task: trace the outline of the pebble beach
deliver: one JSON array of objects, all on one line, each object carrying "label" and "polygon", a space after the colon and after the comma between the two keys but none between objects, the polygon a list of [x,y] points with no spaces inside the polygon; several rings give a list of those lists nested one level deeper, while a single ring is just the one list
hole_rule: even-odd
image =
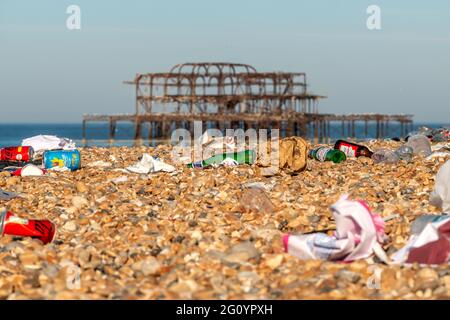
[{"label": "pebble beach", "polygon": [[[330,207],[341,195],[348,194],[350,198],[365,200],[373,211],[384,217],[396,216],[385,223],[388,239],[382,248],[390,255],[405,245],[409,237],[411,222],[420,215],[441,213],[429,204],[429,195],[434,186],[434,177],[446,158],[425,159],[417,155],[410,163],[402,161],[396,164],[374,164],[370,158],[350,158],[339,164],[308,159],[307,169],[295,176],[284,173],[268,177],[260,175],[257,167],[248,165],[202,169],[192,169],[171,162],[171,145],[161,145],[156,147],[80,148],[82,169],[72,172],[54,172],[38,177],[10,177],[8,173],[0,173],[0,188],[21,194],[16,199],[0,202],[0,207],[24,218],[49,219],[57,225],[57,235],[52,243],[44,245],[37,240],[7,236],[0,238],[0,298],[5,299],[448,299],[450,295],[450,269],[448,265],[428,266],[415,264],[404,266],[384,264],[374,258],[347,263],[314,260],[302,261],[283,251],[282,234],[324,231],[331,234],[335,226]],[[146,152],[176,167],[177,171],[146,174],[125,173],[119,170],[135,163]],[[393,141],[372,141],[366,145],[373,150],[381,148],[395,149],[402,143]],[[259,191],[255,192],[251,185],[257,185]]]}]

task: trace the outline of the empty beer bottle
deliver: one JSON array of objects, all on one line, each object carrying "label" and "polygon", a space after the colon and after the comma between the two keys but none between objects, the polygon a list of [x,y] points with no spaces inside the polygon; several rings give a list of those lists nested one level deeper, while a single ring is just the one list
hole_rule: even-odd
[{"label": "empty beer bottle", "polygon": [[369,150],[366,146],[342,140],[337,140],[334,146],[334,149],[339,150],[345,153],[347,157],[359,157],[363,156],[366,157],[371,158],[373,154],[373,152]]},{"label": "empty beer bottle", "polygon": [[346,160],[346,156],[344,152],[328,147],[319,147],[319,148],[311,150],[310,149],[309,156],[309,157],[317,160],[322,162],[327,161],[333,161],[334,163],[338,163],[342,162]]},{"label": "empty beer bottle", "polygon": [[235,160],[239,164],[253,164],[256,159],[256,155],[255,151],[251,150],[246,150],[244,151],[219,154],[204,160],[191,163],[187,165],[189,168],[201,168],[208,167],[215,164],[218,165],[222,163],[226,159],[231,159]]}]

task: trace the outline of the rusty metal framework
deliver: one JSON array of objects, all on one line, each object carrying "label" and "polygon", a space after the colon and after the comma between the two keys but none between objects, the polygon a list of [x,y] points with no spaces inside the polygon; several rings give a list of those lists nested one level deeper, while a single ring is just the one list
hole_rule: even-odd
[{"label": "rusty metal framework", "polygon": [[148,114],[154,112],[170,112],[194,114],[199,113],[215,113],[219,114],[232,113],[266,113],[279,114],[286,112],[317,113],[317,101],[324,96],[310,94],[307,90],[307,81],[305,73],[272,72],[259,73],[254,67],[245,64],[225,63],[186,63],[174,66],[168,73],[158,73],[138,74],[134,81],[128,81],[124,83],[135,85],[136,91],[136,114]]},{"label": "rusty metal framework", "polygon": [[83,139],[86,144],[86,122],[101,121],[109,121],[109,135],[110,141],[114,140],[117,122],[125,121],[134,123],[135,129],[135,141],[142,140],[142,124],[149,124],[148,139],[167,138],[173,129],[181,127],[192,130],[193,121],[201,121],[205,127],[214,127],[222,130],[228,128],[251,128],[282,129],[283,136],[298,135],[314,139],[316,141],[329,141],[333,130],[331,124],[340,123],[340,135],[355,138],[357,123],[364,123],[364,134],[368,135],[370,122],[376,124],[376,137],[380,138],[389,134],[392,124],[398,124],[398,134],[403,135],[412,129],[412,115],[355,114],[345,115],[319,113],[318,101],[326,97],[309,93],[306,74],[299,72],[259,72],[251,65],[234,63],[187,63],[175,65],[168,73],[155,73],[137,74],[134,80],[124,82],[135,86],[136,101],[134,114],[110,115],[83,115]]}]

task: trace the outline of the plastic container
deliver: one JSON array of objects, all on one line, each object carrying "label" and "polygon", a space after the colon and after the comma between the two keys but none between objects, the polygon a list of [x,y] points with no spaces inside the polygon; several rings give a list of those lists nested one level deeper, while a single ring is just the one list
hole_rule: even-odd
[{"label": "plastic container", "polygon": [[372,160],[376,163],[397,163],[400,159],[400,158],[395,151],[390,150],[386,149],[380,149],[376,151],[375,151],[373,155],[372,156]]},{"label": "plastic container", "polygon": [[404,160],[408,162],[412,160],[413,155],[414,151],[413,151],[412,147],[406,145],[402,145],[402,146],[398,148],[395,152],[395,154],[400,158],[398,159]]},{"label": "plastic container", "polygon": [[426,157],[430,155],[431,155],[432,151],[431,150],[431,146],[430,141],[426,136],[418,134],[410,137],[409,138],[405,145],[411,147],[413,150],[414,154],[420,154]]}]

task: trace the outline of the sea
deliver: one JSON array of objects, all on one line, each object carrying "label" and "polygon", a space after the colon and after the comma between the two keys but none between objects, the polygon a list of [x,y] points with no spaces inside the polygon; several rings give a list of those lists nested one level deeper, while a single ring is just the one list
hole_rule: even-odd
[{"label": "sea", "polygon": [[[46,135],[53,135],[74,140],[78,146],[92,146],[102,147],[117,146],[132,146],[134,142],[133,138],[134,134],[134,128],[132,123],[122,123],[117,125],[115,139],[112,145],[108,139],[108,132],[109,128],[107,123],[93,123],[88,125],[87,130],[87,140],[85,145],[82,140],[82,128],[81,124],[73,123],[55,123],[27,124],[23,123],[11,124],[0,124],[0,147],[12,146],[16,146],[20,145],[22,140],[26,138],[41,134]],[[362,141],[375,138],[375,125],[369,125],[368,135],[366,137],[363,123],[360,125],[356,124],[356,139]],[[450,123],[413,123],[413,132],[424,126],[430,128],[450,127]],[[330,129],[331,140],[346,138],[341,136],[340,124],[332,125]],[[388,132],[387,138],[398,137],[400,130],[391,124],[390,132]],[[163,142],[160,140],[151,140],[153,141],[144,140],[142,145],[154,146]],[[148,136],[148,129],[143,128],[143,137]],[[169,143],[166,139],[165,143]]]}]

